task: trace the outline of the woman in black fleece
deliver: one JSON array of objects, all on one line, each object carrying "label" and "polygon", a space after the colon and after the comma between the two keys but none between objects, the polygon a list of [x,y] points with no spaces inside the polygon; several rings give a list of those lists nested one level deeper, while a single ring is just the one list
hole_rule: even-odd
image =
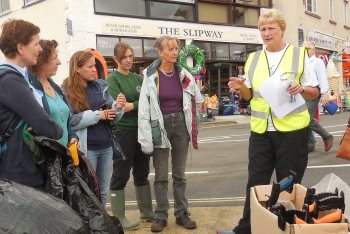
[{"label": "woman in black fleece", "polygon": [[43,188],[43,178],[40,169],[33,159],[31,153],[23,141],[22,130],[25,122],[38,135],[40,135],[55,139],[61,138],[63,133],[61,128],[51,120],[49,116],[42,107],[40,95],[31,85],[28,80],[28,73],[25,67],[36,64],[38,56],[42,50],[39,44],[39,35],[40,29],[32,23],[22,20],[8,20],[2,26],[2,31],[0,37],[0,48],[6,58],[0,65],[0,136],[3,137],[11,124],[15,119],[24,120],[17,123],[16,129],[11,136],[1,142],[0,171],[0,178],[4,178],[32,187],[39,188]]}]

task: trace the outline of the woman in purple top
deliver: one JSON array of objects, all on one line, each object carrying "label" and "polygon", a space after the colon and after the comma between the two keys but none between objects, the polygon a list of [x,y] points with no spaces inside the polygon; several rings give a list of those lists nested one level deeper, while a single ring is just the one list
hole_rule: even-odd
[{"label": "woman in purple top", "polygon": [[153,163],[155,170],[154,192],[156,200],[157,206],[155,210],[155,219],[151,226],[151,232],[161,232],[167,224],[169,205],[167,194],[168,194],[168,164],[169,152],[171,152],[172,171],[174,202],[174,214],[176,217],[176,223],[188,229],[195,229],[198,225],[189,217],[187,197],[185,196],[186,184],[185,172],[189,142],[191,141],[194,147],[197,148],[197,128],[196,103],[202,102],[202,97],[193,77],[189,72],[177,65],[177,61],[179,45],[179,40],[173,37],[163,36],[157,40],[156,45],[160,59],[153,62],[144,72],[144,79],[141,90],[139,102],[138,117],[138,140],[141,145],[143,152],[147,154],[153,154]]}]

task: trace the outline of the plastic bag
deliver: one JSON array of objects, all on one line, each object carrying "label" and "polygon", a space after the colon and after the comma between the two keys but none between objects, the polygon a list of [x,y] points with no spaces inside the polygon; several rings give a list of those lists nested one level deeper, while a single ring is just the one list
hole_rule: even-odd
[{"label": "plastic bag", "polygon": [[21,233],[34,234],[48,233],[53,234],[64,234],[68,233],[73,234],[82,234],[89,233],[88,225],[84,224],[83,220],[63,201],[43,192],[8,180],[0,179],[0,233],[23,234]]},{"label": "plastic bag", "polygon": [[340,178],[336,175],[332,173],[323,178],[319,183],[312,187],[316,189],[316,193],[327,192],[334,192],[337,187],[339,192],[343,191],[345,195],[345,210],[344,214],[348,217],[350,217],[350,187]]},{"label": "plastic bag", "polygon": [[[121,225],[118,219],[109,215],[100,201],[94,192],[96,185],[93,181],[88,182],[91,178],[87,176],[87,171],[94,174],[94,171],[89,169],[89,161],[80,160],[79,167],[75,168],[68,149],[55,140],[44,137],[35,137],[36,141],[45,155],[45,164],[46,178],[45,191],[55,196],[64,200],[82,219],[90,228],[90,233],[107,234],[120,234],[124,233]],[[93,187],[89,188],[89,183]]]}]

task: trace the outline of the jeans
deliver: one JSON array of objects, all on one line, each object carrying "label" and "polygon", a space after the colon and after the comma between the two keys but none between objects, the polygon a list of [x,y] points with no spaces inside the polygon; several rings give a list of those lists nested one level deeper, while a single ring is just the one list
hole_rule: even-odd
[{"label": "jeans", "polygon": [[320,98],[316,98],[318,99],[310,100],[306,100],[306,104],[309,111],[310,117],[309,134],[308,143],[309,145],[313,145],[317,142],[316,141],[314,134],[311,132],[313,131],[315,132],[322,137],[323,140],[326,140],[330,138],[331,136],[315,119],[315,115],[318,105],[320,101]]},{"label": "jeans", "polygon": [[105,149],[99,150],[93,150],[95,151],[88,150],[87,155],[87,156],[95,171],[97,175],[100,185],[100,195],[102,204],[106,204],[109,187],[112,173],[113,163],[113,151],[112,147],[110,147]]},{"label": "jeans", "polygon": [[[188,203],[186,196],[185,197],[186,183],[185,172],[187,157],[189,142],[189,138],[188,131],[186,126],[184,114],[181,111],[180,113],[168,114],[163,115],[165,130],[166,128],[167,136],[172,146],[171,155],[173,187],[174,205],[174,213],[177,218],[184,212],[187,211]],[[153,163],[155,170],[154,192],[157,205],[155,211],[155,218],[158,219],[167,220],[168,217],[169,203],[167,195],[168,193],[168,171],[169,149],[154,148]]]},{"label": "jeans", "polygon": [[135,186],[141,186],[149,184],[148,175],[149,175],[150,167],[149,165],[150,157],[142,152],[141,146],[138,142],[138,129],[137,128],[133,129],[117,129],[117,137],[122,149],[125,154],[127,158],[126,160],[114,160],[113,165],[113,172],[110,185],[110,190],[123,190],[125,187],[130,177],[130,172],[131,168],[133,168],[132,172]]},{"label": "jeans", "polygon": [[307,164],[308,160],[307,142],[308,136],[308,128],[291,132],[279,132],[275,131],[259,134],[252,132],[251,133],[249,141],[249,153],[248,176],[248,182],[246,188],[246,198],[243,212],[243,216],[233,231],[238,234],[251,234],[250,217],[250,188],[259,185],[265,185],[269,184],[274,170],[276,171],[276,176],[278,182],[289,175],[289,170],[296,172],[295,183],[301,183]]}]

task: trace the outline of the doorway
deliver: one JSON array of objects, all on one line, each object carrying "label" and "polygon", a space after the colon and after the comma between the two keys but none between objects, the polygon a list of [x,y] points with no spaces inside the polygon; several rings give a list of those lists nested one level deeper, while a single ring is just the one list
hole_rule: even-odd
[{"label": "doorway", "polygon": [[209,87],[208,90],[209,95],[211,96],[215,94],[218,96],[219,100],[220,100],[224,97],[228,97],[229,95],[229,89],[227,85],[230,77],[234,74],[233,69],[234,64],[230,63],[224,63],[220,62],[218,63],[214,63],[210,64],[207,66],[208,70],[207,69],[208,78],[207,82]]}]

